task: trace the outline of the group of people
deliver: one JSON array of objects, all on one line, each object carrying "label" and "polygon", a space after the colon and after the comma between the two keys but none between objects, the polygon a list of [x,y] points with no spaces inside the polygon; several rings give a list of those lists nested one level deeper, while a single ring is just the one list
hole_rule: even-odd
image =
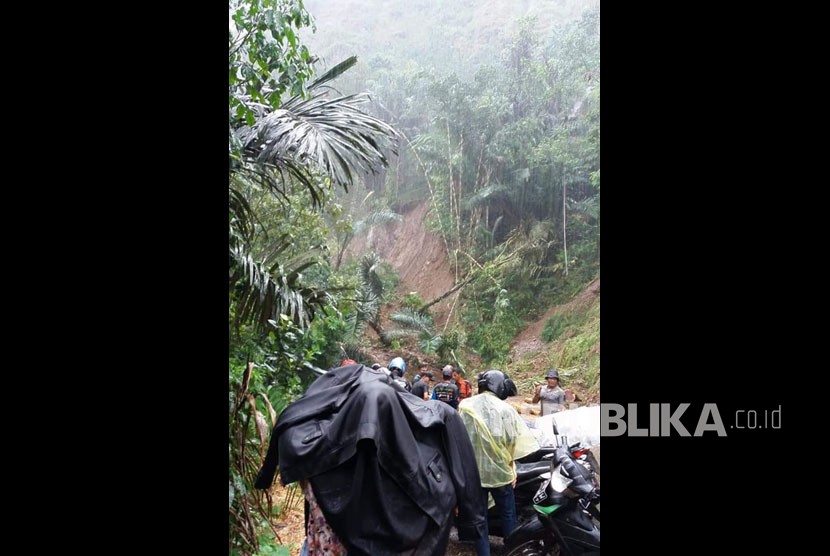
[{"label": "group of people", "polygon": [[[391,373],[393,379],[412,394],[425,399],[437,399],[457,409],[461,401],[472,396],[472,385],[468,380],[464,379],[461,372],[452,365],[448,364],[442,368],[442,380],[438,382],[430,389],[430,385],[434,379],[433,373],[429,369],[428,363],[422,363],[411,384],[405,379],[406,364],[403,358],[396,357],[391,360],[386,368],[386,372]],[[565,408],[565,392],[561,387],[558,369],[549,369],[545,375],[546,383],[537,385],[531,403],[540,403],[542,416],[560,411]],[[356,363],[353,359],[346,359],[342,364]],[[372,369],[382,368],[377,364],[373,364]]]},{"label": "group of people", "polygon": [[[442,368],[441,375],[442,379],[430,388],[435,378],[427,363],[422,363],[418,372],[414,377],[411,383],[405,378],[406,364],[402,357],[394,357],[385,368],[376,363],[370,367],[374,370],[381,370],[389,375],[393,381],[414,395],[425,400],[432,399],[441,401],[456,409],[462,400],[472,395],[472,384],[463,377],[463,372],[448,363]],[[357,363],[352,359],[346,359],[341,362],[341,366]]]},{"label": "group of people", "polygon": [[[472,386],[453,365],[446,365],[441,372],[442,380],[429,389],[433,376],[427,365],[422,365],[412,385],[405,379],[406,364],[402,357],[394,357],[385,368],[377,365],[368,368],[349,360],[320,379],[330,379],[338,384],[368,384],[364,398],[374,401],[348,401],[322,384],[313,384],[301,399],[286,410],[274,430],[266,461],[257,480],[256,488],[268,488],[273,480],[276,464],[275,441],[282,429],[288,429],[293,414],[306,415],[319,410],[322,401],[325,408],[346,404],[350,410],[326,418],[332,422],[342,421],[357,411],[376,416],[379,426],[367,432],[378,446],[378,455],[365,455],[366,460],[389,472],[379,457],[389,448],[380,449],[388,443],[398,450],[409,454],[405,436],[418,445],[414,454],[424,452],[424,446],[458,452],[433,456],[423,467],[428,480],[424,488],[448,489],[448,482],[456,489],[445,504],[446,521],[454,512],[473,529],[477,556],[490,556],[487,517],[488,497],[493,498],[505,537],[516,527],[516,511],[513,490],[517,478],[515,461],[540,449],[536,438],[515,408],[504,400],[517,394],[516,386],[507,374],[495,368],[476,375],[478,394],[473,396]],[[396,553],[405,543],[395,525],[389,522],[390,538],[398,539],[384,544],[373,532],[371,545],[366,545],[358,524],[330,508],[327,493],[350,492],[352,497],[355,491],[330,487],[319,472],[320,460],[312,455],[307,445],[329,434],[337,447],[347,444],[352,425],[338,426],[303,426],[297,434],[307,435],[298,441],[286,441],[279,448],[283,483],[293,477],[288,472],[299,466],[318,469],[301,483],[306,499],[306,543],[303,554],[324,554]],[[357,471],[361,463],[350,466],[339,464],[340,471],[328,473],[341,483],[353,480],[363,486],[362,495],[409,501],[426,512],[426,508],[435,510],[436,500],[419,507],[418,494],[407,492],[408,497],[399,496],[399,481],[386,482],[377,470],[367,478]],[[417,412],[385,431],[386,419],[376,411],[410,412],[412,403],[398,398],[401,407],[377,401],[392,394],[373,385],[384,375],[399,395],[412,395],[429,405],[433,399],[442,402],[457,411],[447,412],[434,405],[432,417]],[[558,372],[553,368],[546,375],[547,384],[536,388],[534,402],[542,401],[542,415],[558,410],[564,402],[564,392],[559,385]],[[421,536],[435,536],[434,540],[412,540],[419,554],[441,555],[447,543],[449,524],[433,529],[427,526]],[[434,432],[441,429],[431,424],[436,417],[444,424],[442,441],[424,439],[424,430]],[[350,387],[351,396],[361,392],[360,388]],[[451,478],[442,486],[442,473]],[[366,423],[365,415],[354,423]],[[405,488],[417,488],[417,480]],[[407,423],[412,432],[399,427]],[[342,509],[345,503],[341,499],[337,506]],[[383,522],[383,511],[376,518]],[[439,456],[447,456],[442,465]],[[372,500],[376,508],[380,501]]]},{"label": "group of people", "polygon": [[411,393],[424,399],[433,399],[441,401],[456,409],[461,401],[472,396],[472,387],[469,381],[463,378],[462,373],[451,365],[445,365],[441,372],[442,381],[437,382],[430,391],[430,384],[433,380],[433,374],[429,369],[428,364],[423,364],[410,391]]}]

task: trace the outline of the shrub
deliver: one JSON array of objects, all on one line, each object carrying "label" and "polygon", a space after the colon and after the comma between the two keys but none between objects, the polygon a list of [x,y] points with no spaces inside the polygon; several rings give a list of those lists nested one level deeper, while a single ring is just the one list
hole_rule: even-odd
[{"label": "shrub", "polygon": [[410,308],[416,311],[426,303],[420,296],[417,292],[409,292],[403,299],[401,303],[403,307]]},{"label": "shrub", "polygon": [[544,342],[550,342],[563,336],[566,331],[577,327],[585,320],[573,314],[562,314],[556,313],[546,321],[540,337]]}]

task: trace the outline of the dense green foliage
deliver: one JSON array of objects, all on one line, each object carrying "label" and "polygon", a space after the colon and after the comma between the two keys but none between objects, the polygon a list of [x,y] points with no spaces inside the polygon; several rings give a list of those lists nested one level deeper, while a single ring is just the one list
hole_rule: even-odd
[{"label": "dense green foliage", "polygon": [[327,219],[334,220],[336,229],[347,229],[350,225],[333,199],[334,188],[347,189],[357,177],[387,163],[396,134],[389,125],[359,110],[366,95],[336,95],[325,84],[353,66],[357,60],[350,57],[312,82],[312,58],[297,38],[297,30],[312,21],[301,0],[229,0],[229,299],[229,550],[230,554],[286,553],[269,541],[261,546],[262,532],[269,528],[277,535],[271,521],[276,507],[270,493],[255,492],[252,486],[266,449],[269,433],[282,409],[303,392],[322,367],[328,367],[341,357],[339,341],[348,331],[348,320],[338,310],[338,293],[348,295],[356,289],[330,278],[326,259]]},{"label": "dense green foliage", "polygon": [[590,399],[595,400],[599,397],[600,385],[600,301],[597,297],[587,303],[578,303],[574,306],[566,308],[547,321],[542,336],[546,343],[541,351],[528,354],[509,364],[508,369],[512,376],[528,377],[517,381],[518,391],[531,391],[540,378],[540,369],[555,367],[559,369],[564,388],[577,390]]},{"label": "dense green foliage", "polygon": [[569,313],[559,313],[554,315],[547,320],[539,337],[545,342],[549,342],[558,339],[569,330],[574,329],[581,325],[584,318],[580,315],[576,315]]},{"label": "dense green foliage", "polygon": [[461,319],[469,331],[468,347],[492,363],[504,361],[510,341],[528,320],[539,316],[539,309],[567,299],[600,273],[600,118],[599,15],[598,1],[552,3],[539,0],[506,5],[484,0],[435,5],[415,23],[416,11],[369,0],[356,0],[335,4],[311,2],[320,21],[339,22],[311,40],[324,57],[342,53],[346,45],[367,58],[367,65],[348,77],[346,87],[370,89],[375,100],[372,110],[395,124],[408,143],[386,172],[363,182],[364,190],[393,210],[419,198],[431,203],[428,225],[444,237],[450,259],[458,262],[460,277],[481,273],[464,288]]},{"label": "dense green foliage", "polygon": [[[598,1],[517,0],[514,4],[488,0],[392,3],[375,0],[229,0],[229,542],[231,554],[280,553],[270,519],[286,504],[250,488],[275,420],[284,406],[301,394],[317,373],[347,357],[362,361],[368,327],[388,346],[459,362],[474,353],[487,365],[508,365],[511,342],[522,328],[552,304],[569,298],[600,273],[600,90]],[[455,264],[461,293],[452,322],[435,322],[419,293],[396,294],[397,278],[388,263],[373,253],[346,256],[358,236],[400,219],[411,200],[430,203],[426,226],[442,235],[449,259]],[[551,364],[579,374],[588,387],[598,383],[599,304],[587,316],[550,322],[543,334],[551,343]],[[317,15],[318,35],[309,34]],[[391,321],[384,330],[382,313]]]}]

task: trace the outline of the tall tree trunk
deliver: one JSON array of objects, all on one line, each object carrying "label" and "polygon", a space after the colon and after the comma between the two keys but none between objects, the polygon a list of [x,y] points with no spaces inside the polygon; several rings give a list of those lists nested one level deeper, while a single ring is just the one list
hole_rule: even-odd
[{"label": "tall tree trunk", "polygon": [[565,276],[568,277],[568,261],[567,246],[566,223],[566,181],[563,176],[562,186],[563,190],[563,239],[565,262]]},{"label": "tall tree trunk", "polygon": [[446,292],[426,303],[418,309],[418,312],[422,312],[431,306],[447,297],[464,286],[475,278],[477,272],[473,272],[464,280],[456,285],[452,288]]},{"label": "tall tree trunk", "polygon": [[380,325],[372,321],[367,321],[369,325],[378,335],[381,342],[384,346],[389,347],[390,343],[389,341],[385,339],[383,331]]},{"label": "tall tree trunk", "polygon": [[348,234],[344,239],[339,249],[335,265],[335,271],[339,270],[341,266],[343,257],[348,245],[353,238],[353,234]]}]

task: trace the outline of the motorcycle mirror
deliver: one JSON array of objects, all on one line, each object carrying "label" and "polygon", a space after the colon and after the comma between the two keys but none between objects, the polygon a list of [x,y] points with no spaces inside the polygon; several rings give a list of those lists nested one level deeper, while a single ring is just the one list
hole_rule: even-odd
[{"label": "motorcycle mirror", "polygon": [[560,493],[564,493],[573,481],[573,479],[568,478],[563,475],[560,471],[561,466],[557,466],[551,477],[551,486],[555,491]]}]

